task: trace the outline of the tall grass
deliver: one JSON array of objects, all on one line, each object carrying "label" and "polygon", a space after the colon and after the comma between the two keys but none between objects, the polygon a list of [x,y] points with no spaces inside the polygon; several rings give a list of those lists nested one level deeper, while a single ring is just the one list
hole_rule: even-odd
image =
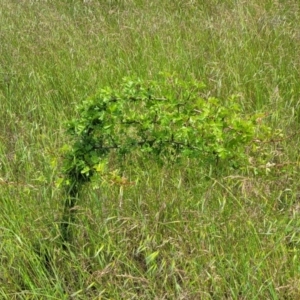
[{"label": "tall grass", "polygon": [[[232,1],[175,1],[111,0],[107,1],[85,0],[20,1],[2,0],[0,10],[0,185],[1,192],[0,229],[0,299],[296,299],[300,298],[299,229],[299,154],[300,88],[299,84],[300,8],[298,1]],[[248,172],[209,174],[193,160],[183,165],[162,167],[149,160],[133,157],[124,163],[124,175],[137,184],[126,187],[107,185],[97,190],[87,188],[76,210],[76,220],[72,226],[76,238],[68,250],[61,248],[59,231],[64,196],[54,183],[59,177],[61,161],[59,150],[68,140],[63,123],[76,114],[75,106],[104,85],[118,86],[123,76],[137,76],[147,79],[157,79],[160,71],[174,73],[184,79],[193,77],[206,82],[208,94],[222,98],[232,94],[239,94],[244,110],[250,113],[260,110],[267,113],[263,121],[284,132],[284,137],[269,144],[270,168],[263,167],[258,175]]]}]

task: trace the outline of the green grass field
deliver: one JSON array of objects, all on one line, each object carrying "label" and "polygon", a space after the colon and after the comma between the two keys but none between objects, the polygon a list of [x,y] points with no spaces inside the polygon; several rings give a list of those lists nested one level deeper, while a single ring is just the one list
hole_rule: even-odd
[{"label": "green grass field", "polygon": [[[299,181],[300,79],[300,4],[298,0],[277,1],[210,0],[147,1],[141,0],[1,0],[0,9],[0,299],[147,299],[152,300],[193,299],[300,299],[300,186]],[[182,79],[196,78],[207,85],[207,95],[225,98],[233,94],[238,95],[244,110],[250,115],[260,110],[266,116],[261,120],[274,130],[282,130],[283,136],[266,144],[268,164],[262,165],[256,174],[251,170],[210,173],[195,161],[163,166],[138,154],[124,162],[125,177],[135,185],[126,186],[107,185],[95,190],[87,187],[76,208],[76,219],[73,225],[74,241],[67,250],[61,246],[60,231],[64,194],[56,184],[61,175],[62,156],[60,150],[70,139],[65,130],[65,122],[76,116],[76,106],[103,86],[117,87],[124,76],[137,76],[145,80],[159,79],[159,72],[175,73]]]}]

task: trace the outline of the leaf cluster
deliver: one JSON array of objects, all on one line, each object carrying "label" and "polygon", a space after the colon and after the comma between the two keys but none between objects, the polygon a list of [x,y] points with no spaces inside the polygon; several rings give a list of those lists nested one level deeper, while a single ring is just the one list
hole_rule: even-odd
[{"label": "leaf cluster", "polygon": [[216,164],[221,161],[230,167],[236,167],[247,164],[246,149],[250,142],[256,138],[257,124],[255,115],[250,117],[244,114],[237,98],[233,96],[223,100],[212,97],[204,97],[204,84],[197,81],[183,81],[171,76],[159,82],[155,81],[148,82],[137,79],[124,78],[120,88],[114,89],[108,87],[100,89],[97,94],[83,102],[78,108],[79,117],[68,123],[68,132],[73,136],[74,144],[66,150],[64,170],[67,178],[73,182],[83,183],[90,180],[94,173],[102,169],[108,154],[113,151],[118,155],[123,156],[138,150],[152,155],[156,159],[164,160],[171,159],[175,160],[185,157],[194,157],[198,159],[200,164]]}]

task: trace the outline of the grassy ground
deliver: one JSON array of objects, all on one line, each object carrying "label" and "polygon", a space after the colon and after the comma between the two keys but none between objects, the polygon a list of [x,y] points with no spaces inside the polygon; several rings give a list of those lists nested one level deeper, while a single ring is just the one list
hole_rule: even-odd
[{"label": "grassy ground", "polygon": [[[0,299],[300,299],[300,218],[299,156],[300,88],[299,81],[300,59],[300,5],[297,0],[282,1],[234,0],[191,1],[95,0],[28,0],[20,1],[2,0],[0,8],[0,169],[1,208],[0,213]],[[63,207],[62,192],[54,185],[59,176],[61,159],[59,149],[69,140],[64,131],[64,123],[76,114],[74,107],[102,85],[118,86],[123,76],[136,75],[146,79],[157,79],[160,71],[175,72],[183,79],[194,77],[206,83],[210,94],[221,98],[238,93],[244,108],[250,114],[260,109],[268,114],[263,121],[284,132],[284,138],[274,141],[268,146],[271,168],[257,175],[250,171],[209,175],[195,161],[179,166],[160,167],[151,161],[135,159],[125,162],[127,178],[137,184],[126,188],[113,186],[94,191],[88,189],[76,208],[75,237],[73,245],[66,251],[60,245],[59,228]]]}]

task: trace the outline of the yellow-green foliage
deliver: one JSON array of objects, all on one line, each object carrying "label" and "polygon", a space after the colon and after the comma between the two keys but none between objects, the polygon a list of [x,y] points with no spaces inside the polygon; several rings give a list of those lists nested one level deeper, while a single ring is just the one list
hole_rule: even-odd
[{"label": "yellow-green foliage", "polygon": [[270,132],[270,128],[261,126],[257,122],[258,115],[245,116],[238,101],[234,96],[222,101],[213,97],[203,98],[201,94],[204,87],[203,83],[195,81],[191,82],[178,80],[178,78],[168,77],[167,79],[156,82],[144,82],[140,79],[134,80],[126,78],[119,89],[103,88],[94,96],[83,102],[78,109],[79,117],[68,123],[68,131],[72,136],[74,143],[70,150],[65,153],[64,173],[69,184],[89,181],[102,160],[106,160],[110,151],[122,157],[138,149],[143,153],[150,153],[154,155],[153,159],[167,162],[171,159],[175,161],[183,157],[197,159],[199,166],[209,166],[215,168],[219,168],[218,162],[222,161],[224,166],[230,169],[241,167],[245,169],[249,164],[247,149],[255,144],[265,133]]}]

